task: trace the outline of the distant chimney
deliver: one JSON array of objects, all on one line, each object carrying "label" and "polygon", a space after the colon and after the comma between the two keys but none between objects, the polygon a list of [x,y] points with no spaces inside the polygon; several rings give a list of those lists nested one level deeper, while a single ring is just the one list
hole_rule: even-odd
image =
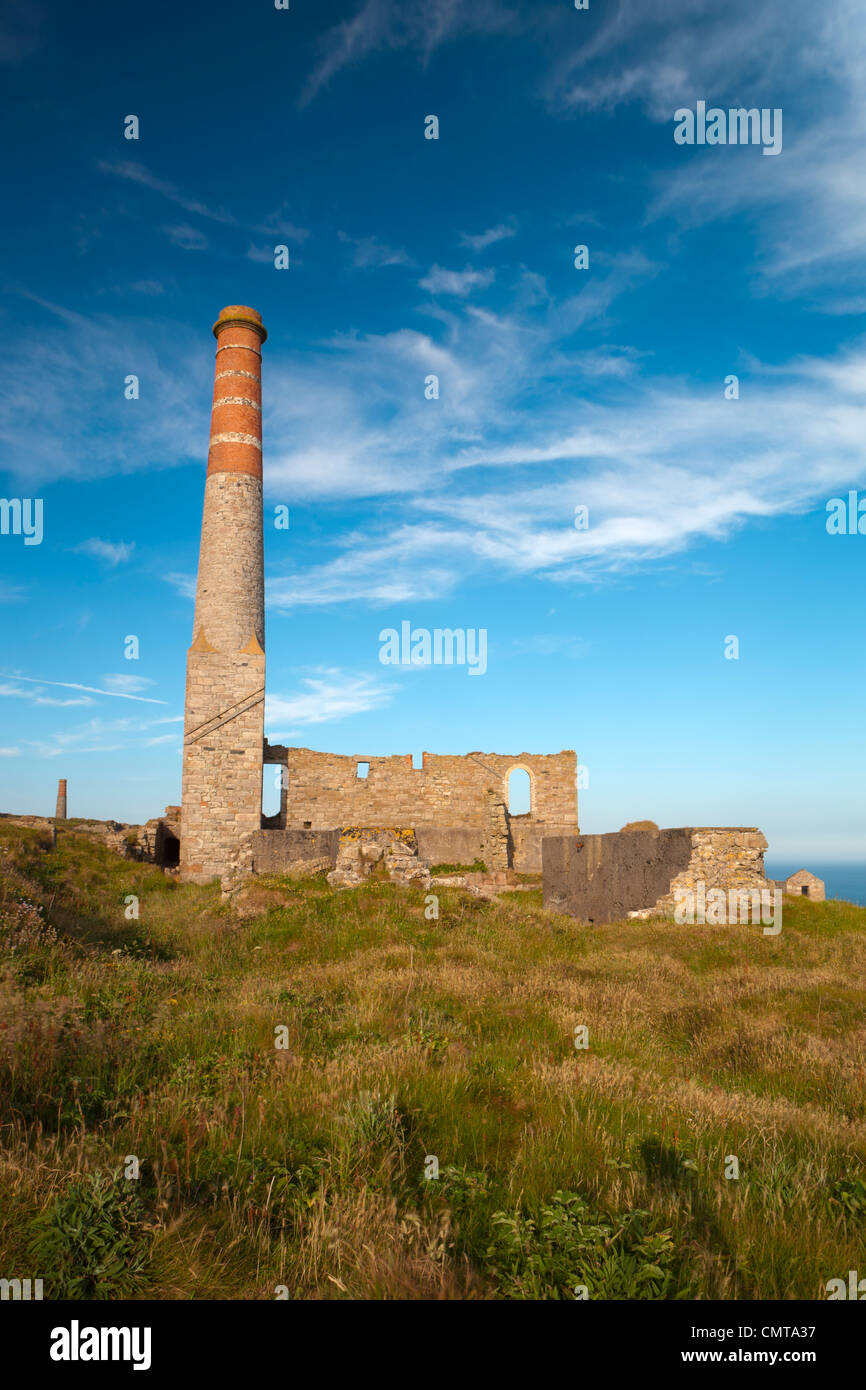
[{"label": "distant chimney", "polygon": [[56,819],[61,820],[67,819],[67,779],[59,779],[56,807]]}]

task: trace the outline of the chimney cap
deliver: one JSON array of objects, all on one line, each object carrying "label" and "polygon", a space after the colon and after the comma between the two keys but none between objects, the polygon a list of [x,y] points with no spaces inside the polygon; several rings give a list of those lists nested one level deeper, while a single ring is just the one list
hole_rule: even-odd
[{"label": "chimney cap", "polygon": [[222,309],[213,327],[214,336],[218,337],[223,328],[235,323],[239,323],[246,327],[251,328],[259,334],[262,342],[266,341],[267,333],[262,322],[261,315],[254,309],[248,306],[238,305],[229,305]]}]

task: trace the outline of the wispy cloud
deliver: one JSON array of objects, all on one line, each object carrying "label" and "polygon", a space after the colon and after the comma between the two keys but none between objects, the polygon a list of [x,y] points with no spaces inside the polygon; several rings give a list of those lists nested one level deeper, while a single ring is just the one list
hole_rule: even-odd
[{"label": "wispy cloud", "polygon": [[[240,228],[266,235],[274,235],[301,242],[309,235],[309,231],[296,225],[287,215],[285,202],[256,222],[243,222],[223,207],[213,207],[198,198],[186,194],[174,184],[155,175],[145,166],[133,161],[102,161],[97,166],[102,173],[137,184],[166,199],[190,213],[229,228]],[[190,227],[163,228],[167,233],[177,232],[176,244],[185,246],[185,234],[194,233]],[[185,249],[205,249],[197,244]]]},{"label": "wispy cloud", "polygon": [[[659,0],[650,7],[633,0],[621,0],[604,16],[588,42],[560,47],[539,83],[539,92],[557,113],[613,112],[626,103],[642,105],[649,121],[660,126],[660,152],[668,151],[665,167],[652,175],[649,219],[672,218],[682,229],[737,217],[757,239],[759,272],[776,293],[792,294],[843,278],[866,261],[866,181],[862,176],[862,152],[866,136],[866,110],[861,99],[866,79],[866,14],[859,0],[842,0],[830,7],[816,8],[811,0],[793,0],[756,6],[749,0],[733,0],[722,9],[712,0]],[[677,149],[673,145],[673,114],[679,106],[693,107],[698,98],[712,105],[782,108],[784,116],[784,151],[779,160],[754,159],[758,151],[736,147]]]},{"label": "wispy cloud", "polygon": [[63,700],[46,696],[40,688],[32,689],[4,681],[0,683],[0,697],[22,698],[35,705],[41,706],[64,707],[91,705],[95,702],[87,696]]},{"label": "wispy cloud", "polygon": [[256,263],[265,264],[274,262],[275,250],[274,245],[266,246],[260,246],[250,242],[246,254],[246,258]]},{"label": "wispy cloud", "polygon": [[517,30],[524,26],[518,13],[498,0],[474,0],[470,6],[455,0],[365,0],[354,15],[329,29],[320,40],[318,60],[301,93],[300,104],[305,106],[341,71],[382,50],[408,48],[416,49],[423,63],[443,44],[468,34],[491,34]]},{"label": "wispy cloud", "polygon": [[[866,181],[862,176],[862,152],[866,139],[866,17],[861,0],[838,0],[830,7],[816,7],[813,0],[773,0],[756,7],[752,0],[731,0],[721,8],[716,0],[612,0],[587,28],[568,6],[508,6],[491,2],[460,5],[454,0],[365,0],[351,17],[327,30],[320,40],[318,59],[302,91],[301,104],[309,102],[341,72],[383,52],[409,49],[423,65],[442,45],[473,35],[511,35],[522,42],[528,85],[557,118],[582,117],[587,111],[612,115],[627,105],[642,108],[649,123],[659,127],[659,153],[668,153],[664,168],[646,172],[650,218],[672,218],[683,228],[737,217],[755,229],[759,254],[758,274],[777,292],[793,295],[807,287],[816,290],[815,308],[838,314],[839,294],[826,298],[820,291],[837,285],[866,262]],[[674,151],[673,111],[700,98],[721,106],[780,107],[785,113],[784,158],[771,161],[753,157],[755,150],[710,148]],[[461,243],[479,252],[510,230],[506,222],[485,232],[461,234]]]},{"label": "wispy cloud", "polygon": [[[513,287],[514,306],[496,313],[462,301],[442,309],[436,335],[406,328],[379,335],[344,335],[285,360],[270,359],[265,421],[267,439],[275,441],[267,452],[266,485],[274,500],[435,494],[483,443],[498,444],[528,430],[537,437],[567,414],[577,419],[584,407],[586,382],[628,380],[636,355],[620,348],[571,350],[568,340],[582,325],[610,318],[616,300],[657,272],[642,253],[626,254],[600,261],[590,285],[558,304],[535,288],[528,296],[522,274]],[[425,383],[430,373],[439,377],[439,400],[425,398]],[[432,554],[432,568],[441,580],[451,567],[443,564]]]},{"label": "wispy cloud", "polygon": [[148,747],[179,742],[176,734],[161,736],[148,734],[151,728],[173,721],[163,719],[145,720],[138,715],[107,720],[96,715],[75,727],[54,731],[34,739],[22,739],[23,746],[43,758],[55,758],[62,755],[100,755],[121,751],[133,751]]},{"label": "wispy cloud", "polygon": [[495,274],[493,270],[477,270],[467,267],[461,272],[434,265],[428,274],[418,282],[420,287],[427,290],[432,294],[444,294],[463,297],[475,289],[484,289],[492,283]]},{"label": "wispy cloud", "polygon": [[479,234],[459,233],[460,244],[470,248],[477,253],[496,243],[516,235],[516,226],[512,223],[504,223],[489,229]]},{"label": "wispy cloud", "polygon": [[331,722],[380,707],[389,701],[391,693],[380,681],[366,674],[354,674],[333,668],[323,668],[301,682],[302,690],[292,695],[275,694],[266,696],[266,727],[272,732],[277,725],[305,725]]},{"label": "wispy cloud", "polygon": [[[200,335],[182,323],[172,323],[170,343],[166,345],[165,324],[104,314],[83,315],[25,291],[15,291],[42,311],[0,348],[5,387],[0,398],[0,434],[5,466],[28,489],[62,477],[87,478],[172,467],[198,458],[207,435],[212,366],[201,350]],[[146,384],[152,400],[159,400],[159,410],[140,410],[124,398],[123,383],[131,369]],[[106,383],[114,382],[117,390],[106,390]]]},{"label": "wispy cloud", "polygon": [[134,543],[104,541],[98,538],[91,538],[72,548],[76,552],[90,555],[105,562],[114,567],[130,558],[135,549]]},{"label": "wispy cloud", "polygon": [[170,584],[181,596],[195,600],[197,580],[195,575],[176,573],[169,573],[164,576],[166,582]]},{"label": "wispy cloud", "polygon": [[437,598],[454,589],[463,569],[454,550],[454,527],[416,524],[365,534],[344,535],[339,539],[344,552],[333,560],[287,577],[276,576],[269,579],[266,590],[268,607],[276,611],[288,611],[297,607],[320,607],[348,601],[361,601],[380,608],[399,602]]},{"label": "wispy cloud", "polygon": [[[806,511],[866,477],[862,440],[866,431],[866,347],[829,359],[798,359],[769,369],[754,361],[740,365],[747,387],[737,401],[725,400],[722,382],[710,387],[684,379],[633,378],[618,367],[596,373],[596,399],[561,392],[558,375],[548,395],[539,392],[536,355],[548,356],[559,310],[547,316],[545,333],[515,333],[515,323],[466,325],[449,354],[442,401],[405,404],[382,434],[372,429],[366,381],[388,382],[390,344],[364,341],[351,350],[364,365],[354,401],[341,403],[342,427],[355,440],[350,468],[307,470],[308,495],[330,496],[358,475],[380,494],[375,524],[331,532],[332,558],[290,575],[277,573],[268,580],[268,603],[278,610],[359,600],[372,605],[442,596],[474,574],[535,575],[551,580],[588,581],[674,554],[707,539],[721,539],[755,519]],[[465,389],[465,400],[440,411],[452,375]],[[589,507],[589,528],[574,529],[574,508]],[[534,385],[533,409],[524,409],[524,379]],[[276,466],[299,477],[297,455]],[[343,379],[343,392],[354,379],[351,363]],[[581,369],[566,360],[562,371]]]},{"label": "wispy cloud", "polygon": [[159,296],[165,293],[165,287],[160,281],[154,280],[142,280],[131,282],[129,286],[130,291],[152,297]]},{"label": "wispy cloud", "polygon": [[134,161],[102,161],[97,164],[100,171],[143,186],[176,204],[185,210],[210,220],[228,225],[237,225],[235,219],[231,213],[221,208],[213,208],[198,199],[188,196],[170,182],[159,178],[144,166]]},{"label": "wispy cloud", "polygon": [[355,267],[365,269],[395,266],[411,266],[414,262],[405,250],[392,247],[372,236],[356,238],[340,231],[338,235],[339,240],[353,247],[352,263]]},{"label": "wispy cloud", "polygon": [[154,685],[155,681],[142,676],[124,673],[103,675],[104,687],[112,694],[136,694],[145,689]]},{"label": "wispy cloud", "polygon": [[186,224],[163,226],[162,231],[173,244],[185,250],[203,251],[208,249],[209,244],[207,239],[201,231]]},{"label": "wispy cloud", "polygon": [[310,234],[309,230],[299,226],[288,217],[286,209],[288,205],[284,202],[279,208],[268,214],[259,222],[252,225],[249,229],[261,234],[277,236],[286,240],[302,242],[306,240]]}]

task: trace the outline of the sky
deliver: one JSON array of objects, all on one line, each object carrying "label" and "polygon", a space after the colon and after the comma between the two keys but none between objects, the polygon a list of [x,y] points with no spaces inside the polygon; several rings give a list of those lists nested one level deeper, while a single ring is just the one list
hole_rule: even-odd
[{"label": "sky", "polygon": [[[190,640],[214,364],[211,326],[223,304],[253,305],[269,330],[263,358],[267,670],[266,732],[273,741],[350,754],[577,751],[581,830],[594,834],[646,817],[662,825],[757,825],[786,862],[866,860],[866,745],[863,714],[866,535],[827,532],[830,499],[866,498],[866,13],[860,0],[713,0],[508,3],[498,0],[290,0],[290,4],[53,5],[11,0],[0,21],[6,214],[0,226],[0,497],[42,502],[42,537],[0,534],[0,810],[51,815],[59,776],[69,779],[69,814],[141,822],[179,800],[185,652]],[[383,665],[381,632],[402,626],[486,631],[487,667]],[[782,145],[677,143],[677,111],[698,106],[781,111]]]}]

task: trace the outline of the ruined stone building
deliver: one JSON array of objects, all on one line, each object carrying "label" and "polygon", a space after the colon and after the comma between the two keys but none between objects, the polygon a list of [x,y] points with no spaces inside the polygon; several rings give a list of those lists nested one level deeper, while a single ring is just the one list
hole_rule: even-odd
[{"label": "ruined stone building", "polygon": [[[419,767],[410,755],[340,755],[269,744],[264,737],[265,653],[261,402],[261,360],[267,333],[257,311],[234,304],[223,309],[212,329],[217,341],[212,415],[192,640],[187,656],[182,795],[179,827],[174,808],[143,829],[143,848],[167,865],[179,854],[180,876],[203,883],[216,877],[225,885],[248,873],[331,866],[330,882],[347,887],[379,864],[397,881],[423,884],[429,864],[472,865],[481,860],[488,871],[544,872],[546,905],[589,921],[613,921],[630,914],[669,910],[678,890],[694,885],[754,891],[766,886],[763,862],[766,840],[756,827],[658,829],[652,822],[634,822],[614,834],[581,837],[578,827],[576,754],[569,750],[553,754],[423,754]],[[518,769],[529,776],[530,809],[520,816],[509,812],[509,782]],[[263,776],[273,777],[279,767],[280,812],[262,815]],[[818,895],[820,882],[803,873],[791,880],[792,890]]]},{"label": "ruined stone building", "polygon": [[[268,744],[264,737],[265,653],[262,483],[261,360],[267,333],[257,311],[236,304],[223,309],[212,329],[217,340],[213,402],[192,641],[187,656],[180,847],[181,876],[199,882],[257,871],[275,871],[294,859],[314,859],[324,851],[334,862],[341,831],[350,827],[412,829],[419,858],[427,863],[472,863],[479,858],[491,869],[541,870],[541,837],[577,833],[576,753],[506,755],[478,752],[463,756],[424,754],[419,768],[409,755],[348,757]],[[529,773],[531,809],[522,815],[508,814],[508,779],[517,768]],[[280,813],[274,817],[262,817],[263,772],[272,777],[275,763],[283,768]]]}]

